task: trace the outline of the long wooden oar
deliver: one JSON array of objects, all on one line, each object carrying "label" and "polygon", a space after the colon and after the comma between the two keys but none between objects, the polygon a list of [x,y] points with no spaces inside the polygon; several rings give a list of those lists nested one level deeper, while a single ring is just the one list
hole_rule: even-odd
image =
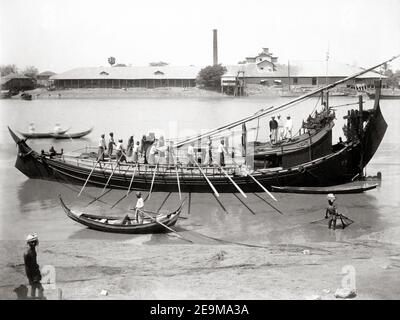
[{"label": "long wooden oar", "polygon": [[149,200],[150,199],[154,183],[155,177],[157,170],[158,166],[158,162],[155,167],[152,179],[150,190],[148,196]]},{"label": "long wooden oar", "polygon": [[233,194],[246,208],[254,215],[256,215],[256,213],[242,200],[237,194],[233,193]]},{"label": "long wooden oar", "polygon": [[266,200],[259,195],[253,192],[253,194],[267,204],[272,208],[282,215],[284,215],[284,213],[277,208],[271,204]]},{"label": "long wooden oar", "polygon": [[85,208],[89,206],[91,204],[97,201],[101,198],[113,190],[111,189],[107,190],[106,192],[99,196],[95,198],[85,206]]},{"label": "long wooden oar", "polygon": [[101,197],[104,194],[105,190],[106,189],[108,184],[112,177],[115,171],[119,164],[119,160],[117,160],[117,162],[114,168],[113,168],[111,173],[105,185],[104,186],[100,195]]},{"label": "long wooden oar", "polygon": [[104,153],[104,149],[103,151],[99,158],[94,165],[83,186],[80,191],[77,197],[79,197],[84,189],[86,185],[90,178],[90,177],[94,171],[97,165],[100,161],[100,160],[102,157]]},{"label": "long wooden oar", "polygon": [[159,213],[159,212],[163,206],[164,205],[171,194],[173,192],[169,192],[166,197],[163,201],[159,208],[158,207],[157,213]]},{"label": "long wooden oar", "polygon": [[195,159],[194,160],[194,161],[201,173],[213,191],[216,196],[219,197],[219,193],[218,192],[213,185],[199,165]]},{"label": "long wooden oar", "polygon": [[111,207],[112,210],[118,203],[119,203],[124,199],[129,196],[129,194],[134,190],[131,190],[131,186],[133,182],[136,171],[138,167],[138,163],[137,163],[134,169],[134,170],[130,183],[129,187],[126,194],[114,203]]},{"label": "long wooden oar", "polygon": [[138,167],[138,163],[136,163],[136,165],[134,169],[134,171],[132,175],[132,176],[128,189],[126,196],[128,196],[130,192],[131,187],[133,182],[136,171]]},{"label": "long wooden oar", "polygon": [[152,220],[153,220],[157,223],[161,225],[178,236],[180,238],[183,240],[187,241],[191,243],[193,243],[194,242],[190,240],[185,238],[182,236],[177,232],[171,228],[159,221],[158,222],[156,218],[154,218],[145,212],[146,211],[138,210],[142,213],[143,213]]},{"label": "long wooden oar", "polygon": [[214,162],[225,176],[226,176],[239,192],[241,193],[243,197],[247,198],[247,196],[243,191],[233,180],[229,175],[218,163]]},{"label": "long wooden oar", "polygon": [[273,200],[278,201],[265,187],[250,174],[246,175],[248,176],[262,188],[264,192],[266,192]]}]

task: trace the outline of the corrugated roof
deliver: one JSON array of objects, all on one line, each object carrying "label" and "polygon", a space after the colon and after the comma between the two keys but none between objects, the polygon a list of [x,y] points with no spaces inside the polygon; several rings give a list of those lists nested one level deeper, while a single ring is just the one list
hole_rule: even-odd
[{"label": "corrugated roof", "polygon": [[136,66],[134,67],[96,67],[76,68],[53,76],[49,79],[55,80],[64,79],[125,79],[129,80],[140,79],[195,79],[202,67],[192,66],[163,66],[159,67],[141,66]]},{"label": "corrugated roof", "polygon": [[[290,61],[290,77],[346,77],[361,71],[363,69],[346,64],[333,61],[328,61],[328,69],[325,61],[303,61],[298,60],[294,61]],[[234,65],[226,66],[227,70],[224,76],[236,76],[238,71],[245,71],[245,77],[288,77],[288,65],[276,65],[276,71],[270,71],[266,69],[262,70],[254,63],[248,63],[246,64]],[[380,78],[378,77],[386,78],[385,76],[381,76],[374,72],[368,72],[358,77],[359,78]]]},{"label": "corrugated roof", "polygon": [[39,72],[38,76],[51,76],[56,75],[56,73],[51,71],[45,71],[40,73]]}]

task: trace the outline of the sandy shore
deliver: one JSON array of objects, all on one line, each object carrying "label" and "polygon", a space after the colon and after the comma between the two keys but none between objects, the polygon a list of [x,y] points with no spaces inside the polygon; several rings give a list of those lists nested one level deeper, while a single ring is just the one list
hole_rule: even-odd
[{"label": "sandy shore", "polygon": [[[176,237],[172,244],[158,246],[142,244],[150,240],[151,236],[143,235],[126,241],[76,240],[49,242],[41,242],[38,252],[39,265],[53,265],[56,270],[56,286],[62,290],[64,299],[310,299],[314,298],[333,299],[336,289],[341,287],[346,266],[354,266],[357,292],[357,299],[398,299],[400,295],[400,246],[372,241],[336,242],[307,245],[277,245],[258,248],[235,245],[202,245],[186,243]],[[1,266],[0,291],[0,299],[16,299],[12,289],[26,282],[22,259],[25,243],[17,241],[0,241]],[[46,296],[50,299],[57,299],[56,290],[47,290]],[[107,296],[99,295],[103,289],[109,291]]]}]

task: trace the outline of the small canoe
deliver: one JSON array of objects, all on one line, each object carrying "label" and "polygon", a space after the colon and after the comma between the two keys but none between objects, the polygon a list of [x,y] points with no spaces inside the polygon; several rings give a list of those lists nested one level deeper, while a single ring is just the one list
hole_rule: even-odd
[{"label": "small canoe", "polygon": [[[51,132],[41,133],[27,133],[21,132],[19,133],[25,137],[25,138],[34,139],[49,138],[53,138],[53,134],[55,134]],[[64,134],[70,129],[65,129],[67,130],[60,131],[59,134],[63,135]]]},{"label": "small canoe", "polygon": [[179,218],[183,206],[182,202],[178,209],[172,212],[167,212],[158,214],[153,212],[145,211],[147,215],[152,217],[144,217],[143,223],[139,224],[133,219],[131,220],[131,224],[122,224],[123,217],[109,216],[95,215],[72,210],[66,206],[61,196],[59,196],[60,202],[63,209],[69,218],[86,226],[91,229],[99,231],[115,233],[136,234],[147,234],[168,232],[168,229],[162,225],[169,227],[174,226]]},{"label": "small canoe", "polygon": [[21,98],[24,100],[32,100],[32,95],[27,93],[23,93],[22,95],[21,93]]},{"label": "small canoe", "polygon": [[74,133],[65,133],[67,132],[61,133],[51,133],[51,138],[58,139],[74,139],[81,138],[91,133],[93,129],[94,128],[89,128],[91,129],[82,132]]},{"label": "small canoe", "polygon": [[375,184],[369,185],[371,184],[364,185],[344,184],[346,185],[341,185],[326,187],[285,187],[271,186],[272,191],[276,192],[289,193],[312,194],[326,194],[330,193],[339,194],[346,194],[361,193],[369,190],[374,189],[379,185]]}]

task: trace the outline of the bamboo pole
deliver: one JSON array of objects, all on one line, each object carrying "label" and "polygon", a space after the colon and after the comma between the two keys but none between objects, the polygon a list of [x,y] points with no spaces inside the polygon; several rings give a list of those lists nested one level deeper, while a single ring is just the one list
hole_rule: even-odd
[{"label": "bamboo pole", "polygon": [[195,164],[196,164],[200,171],[203,176],[207,182],[210,186],[216,196],[219,197],[219,193],[218,192],[215,188],[211,182],[207,177],[204,172],[200,167],[196,160],[194,159]]},{"label": "bamboo pole", "polygon": [[152,179],[150,191],[149,192],[148,199],[150,199],[152,191],[155,178],[156,172],[157,172],[158,164],[158,162],[155,167]]},{"label": "bamboo pole", "polygon": [[126,196],[128,196],[130,192],[131,187],[134,179],[134,177],[136,173],[136,171],[138,167],[138,163],[136,163],[136,165],[134,169],[134,171],[132,175],[132,176],[128,189]]},{"label": "bamboo pole", "polygon": [[100,161],[100,158],[103,156],[104,152],[104,148],[103,151],[99,158],[94,165],[83,186],[80,191],[77,197],[79,197],[84,189],[86,185],[90,178],[90,177],[94,171],[97,165]]},{"label": "bamboo pole", "polygon": [[156,218],[154,218],[145,212],[146,211],[138,210],[142,213],[143,213],[149,218],[153,220],[157,223],[161,225],[178,236],[180,238],[183,240],[187,241],[191,243],[193,243],[194,242],[190,240],[185,238],[182,236],[177,232],[171,228],[159,221],[158,222]]},{"label": "bamboo pole", "polygon": [[218,163],[214,162],[222,172],[230,181],[242,195],[245,198],[247,198],[247,196],[243,191],[234,181],[228,174]]},{"label": "bamboo pole", "polygon": [[254,181],[255,182],[265,191],[263,192],[266,192],[273,200],[278,201],[265,187],[250,174],[247,175],[252,178]]}]

